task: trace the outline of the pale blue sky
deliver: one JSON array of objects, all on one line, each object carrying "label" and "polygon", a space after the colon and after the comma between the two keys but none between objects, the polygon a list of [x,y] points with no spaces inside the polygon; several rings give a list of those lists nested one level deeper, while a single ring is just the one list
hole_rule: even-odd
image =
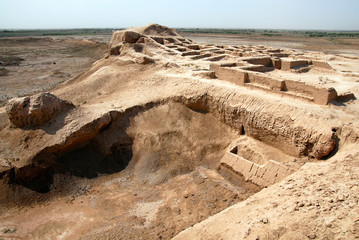
[{"label": "pale blue sky", "polygon": [[218,28],[258,28],[291,29],[359,30],[359,0],[238,0],[150,0],[146,1],[136,0],[6,0],[0,0],[0,29],[31,29],[54,28],[119,28],[133,26],[141,26],[150,23],[157,23],[171,27],[195,27]]}]

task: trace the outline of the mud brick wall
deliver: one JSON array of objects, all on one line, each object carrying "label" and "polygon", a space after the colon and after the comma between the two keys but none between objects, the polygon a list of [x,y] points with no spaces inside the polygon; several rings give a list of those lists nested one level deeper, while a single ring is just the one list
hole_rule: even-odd
[{"label": "mud brick wall", "polygon": [[260,73],[248,72],[248,78],[250,83],[258,84],[264,86],[268,87],[269,89],[274,91],[279,92],[283,90],[284,82],[283,80],[276,80],[265,75]]},{"label": "mud brick wall", "polygon": [[313,66],[322,68],[331,70],[333,69],[328,63],[323,61],[319,61],[313,60],[312,63]]},{"label": "mud brick wall", "polygon": [[282,180],[287,176],[291,174],[290,169],[273,160],[269,160],[265,165],[260,165],[230,152],[226,152],[220,162],[220,167],[224,167],[232,171],[236,174],[242,175],[246,181],[250,181],[260,186],[265,187],[273,184]]},{"label": "mud brick wall", "polygon": [[240,60],[245,61],[247,62],[255,65],[272,66],[272,61],[270,57],[259,57],[255,58],[244,58]]},{"label": "mud brick wall", "polygon": [[315,92],[316,92],[316,88],[312,86],[306,84],[302,82],[300,82],[293,80],[285,80],[285,84],[284,91],[288,91],[297,93],[305,95],[309,97],[313,97]]},{"label": "mud brick wall", "polygon": [[338,96],[336,91],[334,88],[330,88],[328,89],[316,89],[316,91],[314,93],[314,102],[321,105],[325,105],[329,103],[331,101],[337,99]]},{"label": "mud brick wall", "polygon": [[248,73],[238,68],[228,67],[219,67],[217,71],[216,70],[216,74],[219,79],[228,81],[238,85],[243,86],[248,80]]},{"label": "mud brick wall", "polygon": [[299,82],[294,80],[277,80],[273,78],[269,77],[262,73],[244,70],[243,67],[239,67],[234,63],[229,63],[225,65],[217,64],[210,64],[210,70],[214,71],[217,77],[221,80],[225,80],[240,86],[245,86],[246,84],[265,88],[271,91],[278,93],[288,94],[294,97],[300,98],[312,101],[317,104],[324,105],[328,104],[331,101],[337,99],[337,91],[333,88],[319,88],[315,86],[309,85],[303,82]]},{"label": "mud brick wall", "polygon": [[296,67],[308,65],[308,61],[304,60],[298,60],[286,59],[282,59],[281,62],[281,70],[288,71],[291,69],[295,68]]}]

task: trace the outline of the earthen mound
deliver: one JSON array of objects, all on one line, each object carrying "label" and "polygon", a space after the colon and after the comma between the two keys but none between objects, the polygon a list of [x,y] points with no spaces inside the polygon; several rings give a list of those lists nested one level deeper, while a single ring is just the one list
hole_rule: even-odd
[{"label": "earthen mound", "polygon": [[50,93],[46,92],[47,93],[42,93],[29,97],[15,98],[10,100],[7,105],[6,109],[9,119],[15,126],[19,127],[32,126],[36,126],[42,123],[49,121],[53,117],[59,113],[67,110],[74,107],[72,103],[68,101],[62,100]]},{"label": "earthen mound", "polygon": [[168,27],[157,24],[149,24],[149,25],[142,27],[136,27],[128,29],[139,33],[143,35],[163,36],[175,36],[180,37],[176,30]]},{"label": "earthen mound", "polygon": [[137,42],[142,35],[136,32],[132,31],[122,30],[124,31],[116,31],[111,40],[111,43],[116,42],[116,43],[120,42],[135,43]]},{"label": "earthen mound", "polygon": [[[173,43],[174,42],[181,44],[179,38],[183,40],[183,38],[177,33],[175,29],[173,29],[157,24],[152,24],[142,27],[138,27],[128,28],[124,30],[116,31],[112,35],[109,46],[110,46],[110,55],[117,55],[123,52],[128,52],[128,50],[122,49],[122,46],[127,43],[129,44],[133,44],[137,43],[149,45],[158,44],[163,45],[165,40],[169,41]],[[137,52],[142,52],[142,46],[140,50],[137,44],[137,49],[134,50]]]}]

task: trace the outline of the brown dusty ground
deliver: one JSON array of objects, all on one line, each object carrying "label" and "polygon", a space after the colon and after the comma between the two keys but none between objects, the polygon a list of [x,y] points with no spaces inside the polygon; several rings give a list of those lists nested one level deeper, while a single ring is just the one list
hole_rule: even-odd
[{"label": "brown dusty ground", "polygon": [[[131,45],[122,55],[100,59],[107,48],[103,43],[67,38],[52,38],[0,39],[0,49],[4,62],[12,56],[11,62],[19,61],[19,65],[5,66],[8,74],[0,77],[2,101],[14,96],[31,94],[58,86],[52,92],[59,97],[71,101],[77,106],[75,110],[35,129],[20,129],[10,126],[4,108],[0,109],[0,143],[1,157],[15,166],[26,165],[28,160],[46,146],[55,145],[71,132],[109,112],[116,117],[93,137],[55,159],[55,173],[40,175],[41,188],[37,182],[19,184],[6,181],[6,175],[0,183],[0,239],[172,239],[326,239],[351,239],[359,236],[358,186],[358,124],[359,108],[355,99],[339,106],[331,105],[326,106],[237,86],[221,80],[208,78],[201,70],[208,68],[208,62],[192,60],[175,55],[164,55],[161,48],[139,50]],[[264,136],[261,143],[253,138],[247,128],[242,156],[262,164],[266,157],[258,158],[260,152],[272,159],[276,154],[281,162],[289,162],[296,172],[282,181],[264,189],[231,172],[218,171],[218,164],[230,144],[241,136],[238,129],[227,123],[233,121],[225,111],[228,106],[234,108],[242,104],[254,115],[248,121],[255,124],[257,114],[263,127],[260,131],[265,132],[267,125],[275,127],[283,121],[290,122],[288,134],[304,127],[314,136],[336,131],[340,139],[338,148],[328,160],[317,160],[307,156],[288,156],[280,146],[261,146],[271,141],[271,136]],[[200,43],[262,45],[328,52],[332,55],[308,52],[304,54],[326,60],[334,67],[333,72],[315,69],[303,74],[273,71],[268,73],[275,77],[298,78],[323,86],[333,86],[340,92],[351,91],[359,95],[357,59],[342,57],[337,54],[357,55],[359,49],[356,41],[341,45],[323,44],[323,40],[289,39],[268,40],[238,39],[231,36],[185,35]],[[139,64],[142,54],[152,57],[156,64]],[[201,96],[207,96],[206,105],[214,105],[210,111],[202,103]],[[210,103],[211,96],[216,104]],[[118,155],[122,161],[115,161]]]},{"label": "brown dusty ground", "polygon": [[91,66],[93,62],[104,56],[107,49],[107,44],[83,39],[74,39],[71,37],[66,38],[34,37],[19,37],[15,38],[0,38],[0,66],[3,70],[0,74],[0,103],[3,105],[6,100],[15,97],[29,95],[51,89],[59,84],[68,80],[87,70]]},{"label": "brown dusty ground", "polygon": [[301,50],[318,52],[322,52],[328,54],[343,54],[352,56],[359,57],[359,39],[356,38],[352,39],[340,39],[340,38],[333,40],[329,38],[316,38],[288,36],[274,36],[270,37],[260,36],[240,36],[232,35],[210,34],[194,34],[184,33],[183,36],[191,39],[199,43],[207,43],[229,45],[259,45],[270,46],[276,48],[285,48]]}]

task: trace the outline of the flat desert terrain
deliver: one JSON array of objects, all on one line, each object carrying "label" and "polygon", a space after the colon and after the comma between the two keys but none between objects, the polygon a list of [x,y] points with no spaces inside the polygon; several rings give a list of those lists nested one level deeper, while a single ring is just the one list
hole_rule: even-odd
[{"label": "flat desert terrain", "polygon": [[322,37],[318,38],[312,37],[307,37],[291,35],[285,36],[248,36],[229,34],[191,33],[184,32],[182,35],[199,43],[230,45],[263,45],[278,48],[284,48],[308,51],[315,51],[330,54],[345,54],[351,56],[359,57],[359,38],[339,38],[331,39],[327,37]]}]

